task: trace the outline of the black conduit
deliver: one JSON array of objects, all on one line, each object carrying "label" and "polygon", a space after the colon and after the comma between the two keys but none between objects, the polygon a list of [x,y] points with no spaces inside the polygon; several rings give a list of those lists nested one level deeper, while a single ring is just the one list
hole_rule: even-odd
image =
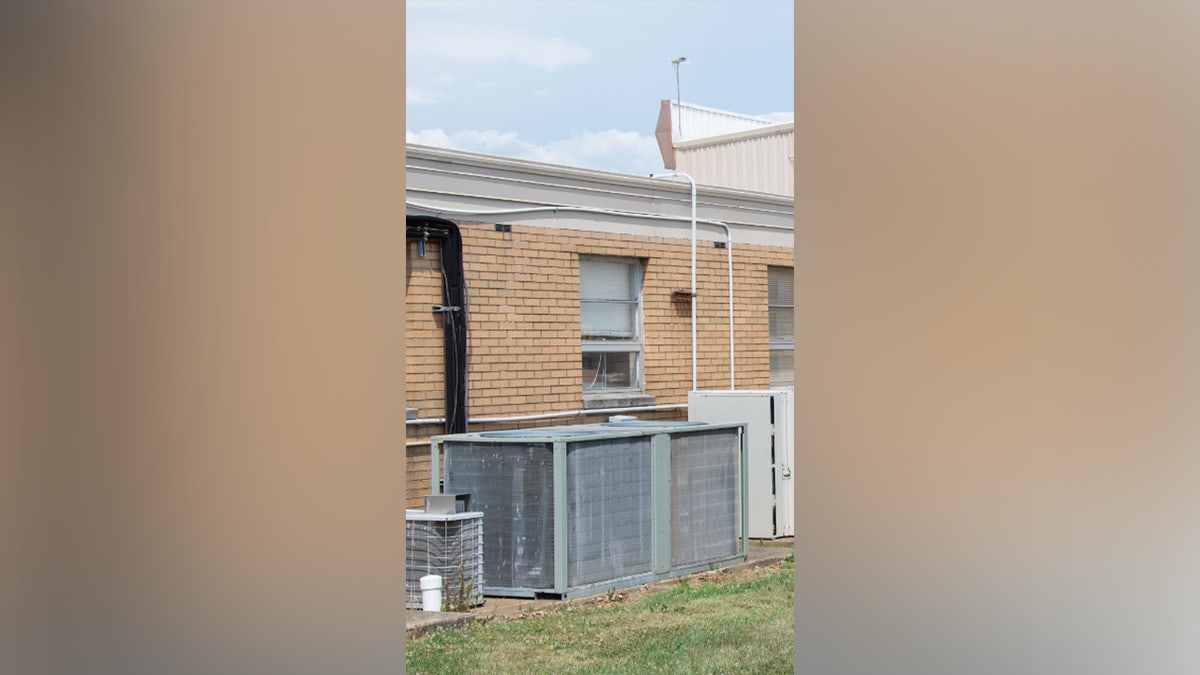
[{"label": "black conduit", "polygon": [[443,281],[443,304],[430,309],[443,316],[446,433],[466,433],[467,427],[467,305],[461,234],[457,225],[450,221],[430,216],[406,216],[406,240],[433,241],[439,244],[441,252],[441,269]]}]

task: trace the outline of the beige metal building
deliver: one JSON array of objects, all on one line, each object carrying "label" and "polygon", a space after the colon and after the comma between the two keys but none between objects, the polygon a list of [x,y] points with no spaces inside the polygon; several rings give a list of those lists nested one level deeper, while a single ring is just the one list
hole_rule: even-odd
[{"label": "beige metal building", "polygon": [[747,115],[700,106],[691,103],[662,100],[656,133],[665,168],[689,174],[701,184],[782,195],[794,197],[794,121]]}]

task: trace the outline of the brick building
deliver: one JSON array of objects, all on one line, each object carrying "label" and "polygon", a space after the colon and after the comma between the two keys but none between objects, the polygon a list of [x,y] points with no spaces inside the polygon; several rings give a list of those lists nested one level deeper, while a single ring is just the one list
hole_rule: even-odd
[{"label": "brick building", "polygon": [[[407,147],[406,337],[408,502],[416,508],[430,488],[429,437],[446,432],[602,421],[612,414],[631,414],[643,419],[686,419],[687,392],[692,389],[761,389],[792,384],[792,286],[794,202],[791,197],[700,185],[696,187],[695,294],[692,298],[692,187],[679,177],[639,177],[411,145]],[[693,363],[693,308],[696,359]]]}]

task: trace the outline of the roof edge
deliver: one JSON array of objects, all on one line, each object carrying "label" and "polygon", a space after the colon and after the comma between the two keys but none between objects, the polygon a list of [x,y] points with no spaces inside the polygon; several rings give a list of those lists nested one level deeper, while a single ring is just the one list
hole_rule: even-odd
[{"label": "roof edge", "polygon": [[[567,166],[529,160],[511,158],[433,146],[406,143],[406,166],[410,159],[470,164],[499,170],[519,172],[541,176],[591,181],[646,190],[671,190],[690,191],[689,186],[685,183],[646,176]],[[739,199],[748,199],[785,206],[794,206],[794,197],[772,193],[710,185],[699,183],[696,187],[707,195]]]},{"label": "roof edge", "polygon": [[794,120],[746,130],[678,141],[675,144],[675,150],[691,149],[699,147],[704,147],[716,144],[784,133],[790,131],[794,131]]}]

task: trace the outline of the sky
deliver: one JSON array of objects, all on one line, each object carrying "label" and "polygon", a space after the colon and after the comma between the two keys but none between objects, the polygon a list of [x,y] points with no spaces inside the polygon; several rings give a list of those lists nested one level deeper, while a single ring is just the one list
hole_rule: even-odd
[{"label": "sky", "polygon": [[406,137],[409,142],[580,167],[642,175],[665,172],[654,135],[661,99],[676,99],[676,69],[671,59],[687,57],[678,70],[682,101],[754,115],[789,113],[794,111],[793,0],[481,0],[408,1],[406,16]]}]

